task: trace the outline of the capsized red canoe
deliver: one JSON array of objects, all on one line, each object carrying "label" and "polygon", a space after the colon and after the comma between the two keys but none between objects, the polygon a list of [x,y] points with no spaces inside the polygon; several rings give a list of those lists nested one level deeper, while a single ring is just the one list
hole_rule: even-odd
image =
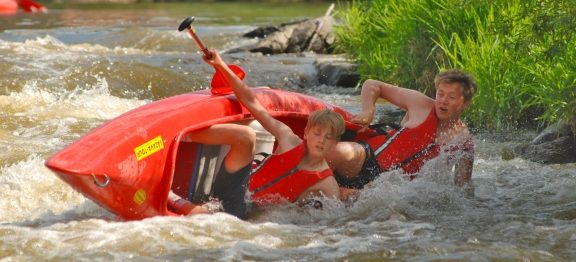
[{"label": "capsized red canoe", "polygon": [[[46,161],[45,165],[76,190],[95,202],[126,220],[132,220],[161,215],[177,215],[167,209],[167,199],[170,190],[187,199],[203,198],[201,186],[211,179],[202,174],[210,167],[217,164],[205,156],[210,151],[207,146],[189,142],[187,138],[189,132],[220,123],[237,122],[245,123],[252,118],[250,114],[237,100],[233,94],[213,95],[208,90],[179,95],[153,102],[132,110],[102,125],[54,155]],[[302,136],[309,114],[314,111],[323,108],[330,108],[341,114],[346,120],[350,120],[352,115],[339,107],[313,97],[297,93],[267,88],[254,88],[253,91],[259,101],[271,115],[290,126],[298,135]],[[359,126],[347,122],[346,127],[351,134],[357,131]]]}]

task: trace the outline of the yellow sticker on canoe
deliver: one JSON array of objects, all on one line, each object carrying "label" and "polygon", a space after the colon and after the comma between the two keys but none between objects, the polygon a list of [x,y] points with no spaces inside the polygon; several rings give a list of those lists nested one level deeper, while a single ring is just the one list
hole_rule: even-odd
[{"label": "yellow sticker on canoe", "polygon": [[145,192],[142,188],[135,193],[133,197],[133,201],[137,204],[140,205],[145,202],[146,198],[147,198],[146,191]]},{"label": "yellow sticker on canoe", "polygon": [[163,141],[160,135],[151,140],[135,148],[134,149],[134,150],[137,160],[141,160],[163,149],[164,148]]}]

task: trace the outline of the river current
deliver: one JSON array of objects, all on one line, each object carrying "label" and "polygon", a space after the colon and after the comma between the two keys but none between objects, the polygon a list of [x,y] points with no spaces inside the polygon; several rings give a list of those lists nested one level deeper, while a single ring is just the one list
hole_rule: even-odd
[{"label": "river current", "polygon": [[[323,210],[311,210],[288,206],[277,207],[261,212],[246,222],[225,214],[203,215],[184,217],[156,217],[139,221],[123,221],[77,192],[44,167],[45,159],[99,125],[129,110],[158,99],[206,88],[214,71],[203,63],[197,49],[187,35],[176,30],[182,19],[189,15],[197,15],[196,30],[207,45],[223,50],[248,41],[239,36],[261,24],[284,22],[302,17],[268,17],[261,15],[251,20],[218,17],[211,13],[187,14],[183,11],[133,10],[52,10],[47,14],[32,15],[20,14],[0,18],[0,261],[352,261],[576,261],[576,164],[543,165],[517,158],[507,161],[501,159],[501,150],[528,140],[533,135],[525,131],[503,134],[475,134],[476,154],[473,176],[474,194],[455,187],[449,172],[422,171],[419,179],[409,182],[396,172],[386,173],[362,192],[357,202],[350,206],[328,201]],[[228,61],[241,65],[248,73],[247,80],[252,86],[262,85],[308,93],[355,112],[359,110],[358,91],[319,86],[314,77],[314,54],[265,56],[257,54],[239,53],[223,56]],[[310,84],[304,89],[296,85],[303,81]]]}]

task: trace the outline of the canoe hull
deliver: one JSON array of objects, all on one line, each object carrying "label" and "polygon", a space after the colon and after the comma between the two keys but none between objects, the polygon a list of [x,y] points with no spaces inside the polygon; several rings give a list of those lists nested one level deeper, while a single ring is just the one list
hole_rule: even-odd
[{"label": "canoe hull", "polygon": [[[167,196],[171,189],[182,195],[186,195],[187,188],[186,179],[193,168],[197,145],[185,141],[186,135],[190,132],[216,124],[234,122],[252,118],[249,112],[239,103],[233,94],[223,95],[213,95],[206,90],[176,96],[153,102],[130,111],[102,125],[60,151],[47,160],[45,164],[59,177],[87,197],[126,220],[132,220],[161,215],[177,215],[167,210]],[[341,108],[312,97],[296,93],[266,88],[253,88],[256,97],[272,116],[289,125],[298,135],[302,136],[308,115],[313,111],[323,108],[330,108],[341,114],[347,121],[353,116]],[[357,130],[357,126],[347,123],[347,128]]]}]

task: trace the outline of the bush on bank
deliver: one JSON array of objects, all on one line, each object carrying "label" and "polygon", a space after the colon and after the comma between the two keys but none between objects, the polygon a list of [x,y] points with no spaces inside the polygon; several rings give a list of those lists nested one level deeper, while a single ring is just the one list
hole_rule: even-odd
[{"label": "bush on bank", "polygon": [[458,68],[473,74],[479,87],[471,107],[464,116],[474,128],[494,130],[541,125],[576,116],[576,4],[573,0],[499,0],[487,1],[453,0],[374,0],[341,3],[339,17],[343,23],[336,30],[338,37],[338,48],[357,60],[361,77],[378,79],[405,87],[420,90],[430,95],[434,93],[433,80],[436,73],[446,68]]}]

